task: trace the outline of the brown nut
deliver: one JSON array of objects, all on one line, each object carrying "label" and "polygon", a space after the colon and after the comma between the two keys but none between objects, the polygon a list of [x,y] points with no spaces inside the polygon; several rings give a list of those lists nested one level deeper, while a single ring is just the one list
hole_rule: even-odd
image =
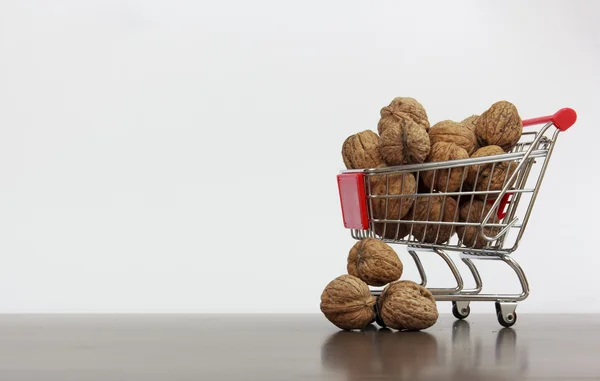
[{"label": "brown nut", "polygon": [[464,125],[450,120],[445,120],[435,124],[430,128],[429,133],[431,145],[432,145],[438,142],[449,142],[454,143],[465,150],[469,154],[474,153],[475,145],[477,140],[474,133]]},{"label": "brown nut", "polygon": [[439,316],[435,299],[430,291],[426,288],[410,280],[402,280],[391,283],[384,288],[379,298],[378,307],[380,317],[386,326],[393,329],[415,331],[422,330],[430,327],[436,323]]},{"label": "brown nut", "polygon": [[[434,195],[436,196],[421,196],[416,199],[412,210],[407,214],[406,219],[413,217],[413,221],[450,222],[454,222],[458,219],[457,202],[451,197]],[[429,223],[419,223],[415,222],[413,225],[413,235],[418,242],[439,244],[447,242],[455,232],[453,225],[444,225]]]},{"label": "brown nut", "polygon": [[[416,195],[416,183],[414,175],[408,172],[397,174],[390,174],[374,175],[370,176],[370,194],[375,196],[402,195],[408,195],[405,197],[379,197],[371,199],[373,216],[375,219],[390,220],[401,220],[408,212],[412,206]],[[377,222],[374,224],[376,233],[381,236],[385,234],[385,238],[392,239],[396,239],[396,231],[400,230],[398,237],[399,240],[408,234],[405,228],[406,224],[398,223],[381,223]]]},{"label": "brown nut", "polygon": [[510,151],[518,142],[522,134],[522,121],[515,106],[511,103],[507,101],[500,101],[495,103],[487,110],[483,112],[476,122],[476,127],[475,132],[480,146],[494,145],[498,145],[505,151]]},{"label": "brown nut", "polygon": [[422,127],[427,131],[430,126],[426,111],[422,105],[416,99],[408,97],[397,97],[392,100],[388,106],[383,107],[380,111],[380,121],[378,124],[378,132],[380,136],[389,124],[381,121],[386,119],[403,118],[407,118],[411,120]]},{"label": "brown nut", "polygon": [[[405,238],[410,232],[411,223],[401,223],[374,223],[374,230],[377,237],[384,238],[390,240],[401,240]],[[406,216],[400,219],[402,221],[409,220],[410,214],[410,210]]]},{"label": "brown nut", "polygon": [[347,260],[347,270],[349,274],[359,278],[369,285],[374,286],[383,286],[400,278],[403,271],[403,265],[394,249],[384,242],[374,238],[365,238],[354,244],[349,253]]},{"label": "brown nut", "polygon": [[388,118],[385,123],[386,127],[381,135],[380,142],[380,148],[381,154],[385,163],[391,166],[407,164],[424,163],[430,150],[430,140],[426,130],[408,118]]},{"label": "brown nut", "polygon": [[[476,191],[498,191],[502,189],[505,183],[509,183],[510,178],[513,174],[518,164],[513,161],[504,161],[501,162],[473,165],[468,168],[466,182]],[[472,158],[504,154],[504,150],[499,146],[493,145],[479,148],[471,157]],[[487,194],[487,200],[495,199],[498,194]],[[479,194],[477,198],[485,198],[485,194]]]},{"label": "brown nut", "polygon": [[[446,169],[431,170],[422,172],[423,184],[430,189],[434,189],[443,192],[454,192],[460,188],[463,177],[463,171],[465,171],[464,177],[466,174],[466,169],[463,167],[457,167],[450,170]],[[464,159],[470,157],[465,150],[454,143],[442,142],[437,142],[431,147],[431,151],[428,158],[427,162],[437,162]]]},{"label": "brown nut", "polygon": [[379,167],[383,162],[379,146],[380,138],[374,131],[366,130],[350,136],[344,141],[342,148],[342,154],[344,163],[347,169],[363,169]]},{"label": "brown nut", "polygon": [[476,127],[476,122],[479,117],[479,115],[472,115],[468,117],[461,121],[461,124],[471,131],[474,134],[475,138],[475,142],[474,151],[478,150],[480,147],[475,131]]},{"label": "brown nut", "polygon": [[[480,200],[474,200],[471,202],[466,202],[461,205],[459,212],[459,218],[460,222],[478,223],[482,222],[489,211],[492,205],[487,202],[484,207],[484,202]],[[457,226],[456,229],[459,241],[463,245],[470,248],[480,249],[487,246],[488,242],[481,235],[481,228],[478,226]],[[500,231],[500,227],[487,227],[482,230],[489,237],[497,235]],[[493,213],[488,222],[489,223],[497,224],[499,220],[496,213]]]},{"label": "brown nut", "polygon": [[477,120],[480,116],[475,114],[466,118],[461,121],[461,124],[475,134],[476,124]]},{"label": "brown nut", "polygon": [[357,277],[348,274],[344,274],[336,278],[327,284],[321,295],[320,309],[327,319],[338,328],[346,330],[361,329],[369,325],[375,316],[374,307],[376,300],[375,296],[371,295],[368,285]]}]

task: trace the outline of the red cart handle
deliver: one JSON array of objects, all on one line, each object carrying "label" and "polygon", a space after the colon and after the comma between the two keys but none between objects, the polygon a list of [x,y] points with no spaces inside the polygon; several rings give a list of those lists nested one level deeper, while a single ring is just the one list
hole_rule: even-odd
[{"label": "red cart handle", "polygon": [[576,122],[577,118],[577,114],[573,109],[569,108],[562,108],[553,115],[546,116],[524,120],[522,121],[523,127],[539,124],[551,122],[560,130],[564,132],[569,128]]}]

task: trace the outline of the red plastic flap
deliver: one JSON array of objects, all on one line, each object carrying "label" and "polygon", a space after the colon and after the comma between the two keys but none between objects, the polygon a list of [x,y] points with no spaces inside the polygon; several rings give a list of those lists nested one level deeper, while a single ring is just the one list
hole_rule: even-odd
[{"label": "red plastic flap", "polygon": [[[497,214],[498,220],[503,220],[506,215],[507,207],[510,202],[510,198],[512,195],[512,193],[505,193],[499,204],[498,211],[497,209]],[[490,204],[494,204],[494,200],[491,200]]]},{"label": "red plastic flap", "polygon": [[360,172],[345,173],[338,174],[337,179],[344,226],[349,229],[354,229],[365,230],[369,227],[368,220],[368,215],[365,190],[364,185],[364,173]]}]

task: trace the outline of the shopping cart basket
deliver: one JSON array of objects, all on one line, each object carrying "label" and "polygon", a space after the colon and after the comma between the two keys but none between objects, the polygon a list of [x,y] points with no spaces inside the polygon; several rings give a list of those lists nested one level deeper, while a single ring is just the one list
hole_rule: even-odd
[{"label": "shopping cart basket", "polygon": [[[441,162],[342,171],[337,176],[344,227],[350,229],[353,239],[376,238],[391,244],[403,244],[414,261],[420,276],[422,286],[427,287],[427,277],[418,253],[428,252],[438,254],[449,267],[456,281],[456,288],[429,288],[437,301],[451,301],[453,315],[460,320],[466,318],[470,312],[469,303],[473,301],[494,301],[499,323],[507,328],[517,321],[516,306],[530,295],[528,281],[521,267],[511,255],[516,250],[523,235],[558,136],[574,124],[577,118],[575,111],[564,107],[553,115],[523,120],[524,131],[517,145],[508,153]],[[515,271],[522,289],[521,294],[483,294],[481,277],[473,260],[502,260]],[[448,252],[457,252],[475,280],[475,288],[466,289],[460,271]],[[445,203],[456,204],[453,219],[440,212],[434,219],[431,207],[433,197]],[[417,219],[413,207],[401,218],[402,203],[414,203],[427,200],[428,208],[424,218],[422,211]],[[395,190],[405,189],[404,184],[411,175],[419,186],[415,193],[390,192],[391,186],[396,182]],[[460,188],[449,187],[449,181],[460,176]],[[450,229],[452,236],[444,241],[438,238]],[[425,188],[421,186],[424,178],[436,186]],[[378,296],[382,290],[370,289],[373,295]],[[465,219],[460,213],[467,210]],[[464,181],[468,176],[471,181]]]}]

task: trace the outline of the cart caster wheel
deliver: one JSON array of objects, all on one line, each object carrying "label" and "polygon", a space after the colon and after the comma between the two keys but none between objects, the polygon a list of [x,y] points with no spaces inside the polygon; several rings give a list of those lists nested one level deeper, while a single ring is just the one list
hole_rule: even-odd
[{"label": "cart caster wheel", "polygon": [[507,328],[512,326],[516,323],[517,319],[517,314],[515,310],[516,308],[516,303],[501,303],[497,302],[495,303],[497,317],[499,324]]},{"label": "cart caster wheel", "polygon": [[452,304],[452,312],[455,318],[460,319],[464,319],[469,316],[470,312],[470,309],[469,302],[459,302],[453,301]]}]

